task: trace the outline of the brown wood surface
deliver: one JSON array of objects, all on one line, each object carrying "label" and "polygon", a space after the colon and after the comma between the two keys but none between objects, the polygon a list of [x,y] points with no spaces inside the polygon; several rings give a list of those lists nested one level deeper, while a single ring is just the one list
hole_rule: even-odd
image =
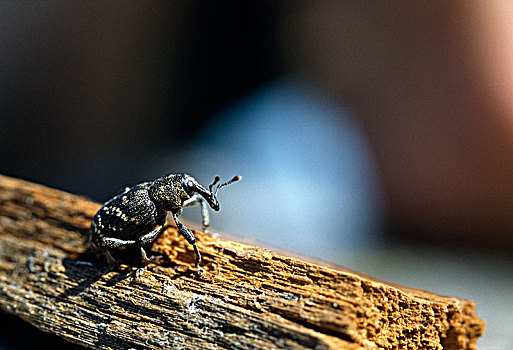
[{"label": "brown wood surface", "polygon": [[164,256],[147,267],[140,277],[134,278],[131,260],[109,270],[84,245],[91,217],[101,205],[81,197],[9,177],[0,176],[0,307],[45,331],[56,334],[72,342],[95,349],[162,348],[249,349],[285,348],[304,349],[474,349],[476,340],[484,332],[484,321],[476,316],[474,302],[393,285],[352,272],[274,253],[270,251],[196,232],[206,274],[200,278],[195,275],[193,250],[173,227],[168,228],[153,246],[152,251]]}]

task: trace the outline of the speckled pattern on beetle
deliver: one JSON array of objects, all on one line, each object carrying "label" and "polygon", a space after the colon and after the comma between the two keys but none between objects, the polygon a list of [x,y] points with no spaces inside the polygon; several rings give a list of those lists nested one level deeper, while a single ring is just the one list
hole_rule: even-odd
[{"label": "speckled pattern on beetle", "polygon": [[141,260],[146,265],[149,261],[143,246],[154,241],[165,228],[167,213],[170,212],[181,235],[193,246],[196,257],[195,265],[199,274],[201,272],[200,263],[201,255],[197,247],[195,238],[191,230],[181,223],[178,218],[184,208],[199,204],[201,208],[204,231],[209,225],[209,217],[206,202],[214,211],[219,211],[220,207],[217,197],[219,189],[241,179],[240,175],[227,182],[219,185],[213,191],[213,187],[220,181],[220,177],[216,176],[212,184],[210,184],[208,190],[189,175],[184,173],[164,175],[151,182],[144,182],[128,188],[105,203],[94,216],[91,221],[90,238],[92,247],[102,252],[110,264],[116,261],[108,250],[124,246],[139,245]]}]

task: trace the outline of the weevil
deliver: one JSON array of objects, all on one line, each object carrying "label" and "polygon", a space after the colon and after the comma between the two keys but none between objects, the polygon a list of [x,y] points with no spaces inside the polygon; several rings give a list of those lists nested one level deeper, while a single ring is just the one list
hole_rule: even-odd
[{"label": "weevil", "polygon": [[184,173],[163,175],[153,181],[140,183],[132,187],[128,187],[123,191],[103,204],[91,220],[90,237],[91,244],[94,249],[101,251],[109,263],[113,264],[115,260],[109,250],[121,247],[138,245],[142,264],[146,264],[150,261],[143,246],[154,241],[164,229],[168,212],[171,214],[180,234],[193,246],[196,258],[195,263],[198,273],[203,272],[200,267],[201,255],[197,247],[195,238],[191,230],[179,221],[179,217],[184,208],[199,204],[201,207],[203,228],[205,232],[209,224],[209,216],[207,204],[215,211],[220,211],[220,205],[217,199],[218,190],[223,187],[240,180],[241,176],[236,176],[229,181],[218,185],[214,191],[214,186],[220,182],[220,177],[216,176],[207,189],[191,176]]}]

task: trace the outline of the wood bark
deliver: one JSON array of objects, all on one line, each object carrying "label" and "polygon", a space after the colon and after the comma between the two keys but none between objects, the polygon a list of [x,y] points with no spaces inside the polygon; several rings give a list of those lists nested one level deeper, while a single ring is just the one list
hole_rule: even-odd
[{"label": "wood bark", "polygon": [[202,265],[206,272],[201,278],[195,275],[193,250],[178,234],[175,227],[169,227],[152,246],[152,251],[163,256],[149,265],[140,276],[136,277],[130,250],[120,251],[117,257],[125,261],[111,269],[84,244],[92,217],[101,205],[84,198],[17,179],[0,176],[0,307],[41,329],[58,335],[71,342],[95,349],[124,349],[133,348],[168,349],[191,348],[220,349],[262,349],[273,348],[318,349],[474,349],[476,340],[484,332],[484,321],[476,316],[474,302],[390,284],[340,268],[328,266],[274,253],[268,250],[195,232],[203,259]]}]

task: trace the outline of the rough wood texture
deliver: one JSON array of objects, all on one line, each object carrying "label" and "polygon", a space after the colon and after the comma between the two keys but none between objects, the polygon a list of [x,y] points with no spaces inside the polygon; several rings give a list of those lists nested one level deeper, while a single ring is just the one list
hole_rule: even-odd
[{"label": "rough wood texture", "polygon": [[89,221],[100,205],[80,197],[16,179],[0,176],[0,305],[3,310],[16,315],[45,331],[54,333],[72,342],[96,349],[119,348],[166,348],[247,349],[270,348],[363,349],[474,349],[476,340],[484,332],[484,322],[476,316],[474,302],[388,284],[351,272],[276,254],[271,251],[196,233],[206,272],[203,278],[196,277],[193,270],[194,252],[171,226],[153,246],[153,251],[164,255],[159,264],[151,264],[138,279],[134,279],[133,269],[124,264],[108,272],[92,254],[85,253],[84,238],[89,228]]}]

